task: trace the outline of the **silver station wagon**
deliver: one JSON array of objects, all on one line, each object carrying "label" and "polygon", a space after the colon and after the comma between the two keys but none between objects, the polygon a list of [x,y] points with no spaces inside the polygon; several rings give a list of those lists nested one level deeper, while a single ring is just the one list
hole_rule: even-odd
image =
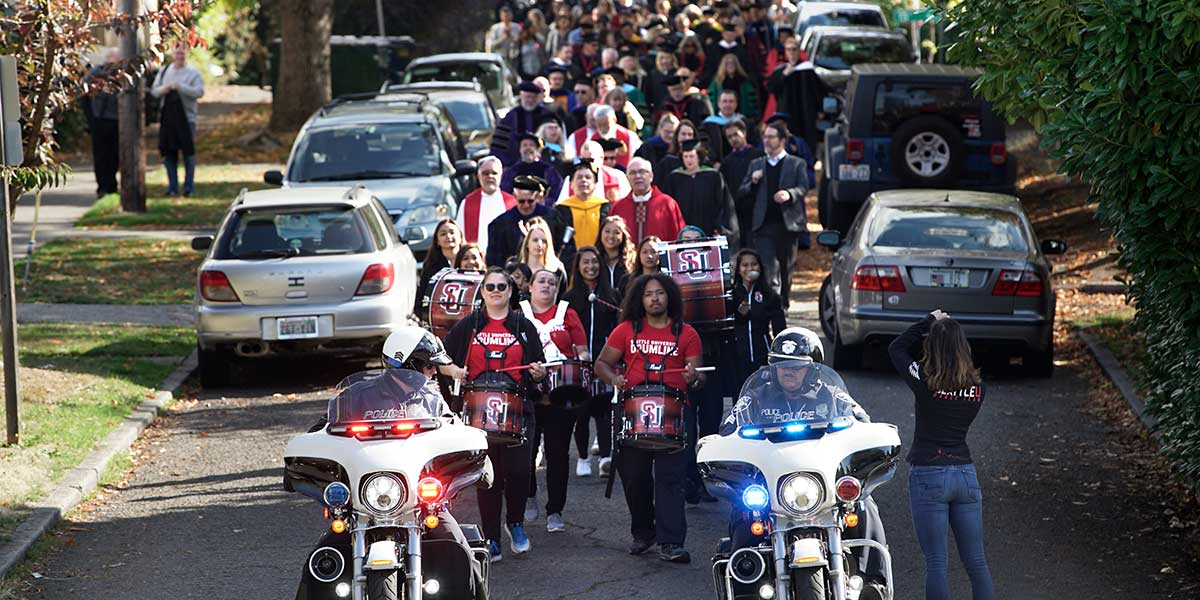
[{"label": "silver station wagon", "polygon": [[1017,197],[981,192],[934,190],[895,190],[876,192],[869,197],[846,234],[828,230],[818,235],[819,244],[835,249],[830,275],[825,279],[818,298],[821,327],[834,346],[833,359],[838,369],[860,367],[865,345],[887,342],[934,309],[944,310],[961,323],[973,347],[1006,360],[1018,354],[1028,375],[1049,376],[1053,369],[1053,327],[1056,304],[1047,254],[1061,254],[1066,250],[1063,241],[1047,240],[1039,243]]},{"label": "silver station wagon", "polygon": [[292,353],[367,356],[378,351],[389,332],[409,320],[417,286],[416,262],[410,249],[400,240],[383,205],[364,186],[349,187],[318,187],[248,192],[244,190],[231,205],[215,237],[206,236],[193,239],[193,249],[209,251],[199,270],[195,307],[202,383],[207,386],[223,385],[235,378],[239,364],[257,357]]}]

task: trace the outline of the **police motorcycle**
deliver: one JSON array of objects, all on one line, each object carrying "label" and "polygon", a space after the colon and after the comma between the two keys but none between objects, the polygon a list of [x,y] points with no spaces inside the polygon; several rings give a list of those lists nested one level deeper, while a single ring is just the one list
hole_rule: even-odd
[{"label": "police motorcycle", "polygon": [[330,526],[308,558],[296,598],[305,600],[350,598],[356,600],[487,599],[489,554],[478,526],[457,523],[449,507],[459,492],[476,485],[491,486],[493,474],[484,433],[465,424],[448,409],[430,376],[450,361],[439,339],[419,327],[406,327],[397,330],[384,342],[384,370],[358,372],[339,383],[324,418],[307,432],[290,440],[285,451],[285,490],[304,494],[323,503]]},{"label": "police motorcycle", "polygon": [[893,598],[891,560],[871,492],[894,477],[900,445],[896,426],[872,421],[849,396],[841,376],[820,362],[823,352],[817,335],[800,327],[782,331],[772,344],[769,362],[744,383],[737,403],[717,434],[699,440],[697,462],[709,492],[731,503],[730,537],[723,540],[713,560],[712,573],[718,599],[868,600]]}]

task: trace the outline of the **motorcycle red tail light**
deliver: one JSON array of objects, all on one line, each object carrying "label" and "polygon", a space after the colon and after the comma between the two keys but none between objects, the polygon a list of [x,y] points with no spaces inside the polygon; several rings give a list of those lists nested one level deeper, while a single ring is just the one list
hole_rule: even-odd
[{"label": "motorcycle red tail light", "polygon": [[846,502],[852,502],[858,499],[861,493],[861,485],[860,481],[853,477],[849,476],[845,476],[838,480],[835,487],[838,498]]},{"label": "motorcycle red tail light", "polygon": [[442,483],[437,479],[433,477],[427,477],[420,480],[417,487],[417,492],[418,496],[422,501],[431,503],[441,500],[444,490]]}]

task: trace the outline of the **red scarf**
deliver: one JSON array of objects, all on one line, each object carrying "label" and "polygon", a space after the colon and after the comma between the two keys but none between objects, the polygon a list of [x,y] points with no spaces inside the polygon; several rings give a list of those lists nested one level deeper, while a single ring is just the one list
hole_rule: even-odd
[{"label": "red scarf", "polygon": [[[479,216],[482,200],[482,189],[477,189],[465,195],[459,211],[463,221],[464,236],[468,243],[478,243]],[[500,190],[504,203],[506,211],[516,206],[515,196]]]}]

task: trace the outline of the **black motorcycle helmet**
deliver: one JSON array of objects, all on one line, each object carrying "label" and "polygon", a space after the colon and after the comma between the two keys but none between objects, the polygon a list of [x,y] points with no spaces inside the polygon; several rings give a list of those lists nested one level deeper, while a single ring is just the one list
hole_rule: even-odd
[{"label": "black motorcycle helmet", "polygon": [[381,357],[385,367],[412,370],[422,372],[429,367],[453,364],[440,339],[421,327],[407,326],[394,330],[385,341]]},{"label": "black motorcycle helmet", "polygon": [[792,327],[784,330],[777,335],[772,342],[768,355],[768,364],[776,364],[783,361],[792,360],[810,360],[818,363],[823,362],[823,346],[818,336],[811,330],[801,327]]}]

